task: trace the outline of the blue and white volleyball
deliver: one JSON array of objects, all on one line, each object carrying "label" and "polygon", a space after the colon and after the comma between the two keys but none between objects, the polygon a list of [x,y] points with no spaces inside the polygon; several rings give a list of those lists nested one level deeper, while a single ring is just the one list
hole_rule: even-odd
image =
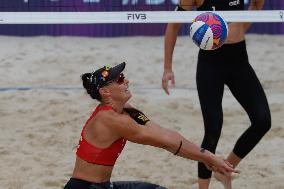
[{"label": "blue and white volleyball", "polygon": [[204,50],[214,50],[222,46],[224,43],[228,35],[228,28],[227,24],[222,17],[212,12],[206,12],[197,16],[192,23],[190,27],[190,36],[194,43],[200,48]]}]

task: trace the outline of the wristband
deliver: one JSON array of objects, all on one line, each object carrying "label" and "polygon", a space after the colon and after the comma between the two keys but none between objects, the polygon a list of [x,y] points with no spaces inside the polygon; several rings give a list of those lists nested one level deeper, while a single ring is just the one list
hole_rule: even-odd
[{"label": "wristband", "polygon": [[182,146],[182,139],[180,142],[180,145],[176,152],[175,151],[174,155],[177,155],[179,152]]}]

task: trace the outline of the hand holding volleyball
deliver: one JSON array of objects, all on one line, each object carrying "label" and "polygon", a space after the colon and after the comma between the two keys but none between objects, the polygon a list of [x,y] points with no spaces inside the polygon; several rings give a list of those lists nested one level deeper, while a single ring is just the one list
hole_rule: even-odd
[{"label": "hand holding volleyball", "polygon": [[194,43],[200,48],[204,50],[214,50],[222,46],[224,43],[228,35],[228,28],[227,24],[222,17],[212,12],[206,12],[197,16],[192,23],[190,27],[190,36]]}]

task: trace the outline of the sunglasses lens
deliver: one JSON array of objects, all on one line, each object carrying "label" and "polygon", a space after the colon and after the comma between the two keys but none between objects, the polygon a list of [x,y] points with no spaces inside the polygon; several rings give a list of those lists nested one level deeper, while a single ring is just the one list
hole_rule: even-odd
[{"label": "sunglasses lens", "polygon": [[121,73],[116,81],[118,84],[123,84],[124,82],[125,77],[124,77],[123,73]]}]

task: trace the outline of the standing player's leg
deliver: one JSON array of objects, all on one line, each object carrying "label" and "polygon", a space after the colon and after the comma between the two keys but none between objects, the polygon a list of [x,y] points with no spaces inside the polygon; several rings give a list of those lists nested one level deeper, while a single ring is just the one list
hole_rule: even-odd
[{"label": "standing player's leg", "polygon": [[271,127],[271,117],[269,107],[266,96],[261,84],[258,79],[253,69],[248,62],[242,65],[236,74],[233,78],[228,84],[228,86],[234,96],[246,111],[249,117],[251,124],[249,128],[243,133],[237,141],[233,150],[227,159],[236,167],[242,159],[253,149],[265,134]]},{"label": "standing player's leg", "polygon": [[[208,61],[201,58],[199,58],[196,77],[198,93],[202,112],[205,132],[201,147],[206,149],[214,153],[219,139],[222,127],[223,119],[222,101],[224,89],[224,85],[222,75],[218,67],[216,67],[215,62]],[[198,162],[198,181],[200,189],[208,189],[212,172],[206,168],[205,164]]]}]

